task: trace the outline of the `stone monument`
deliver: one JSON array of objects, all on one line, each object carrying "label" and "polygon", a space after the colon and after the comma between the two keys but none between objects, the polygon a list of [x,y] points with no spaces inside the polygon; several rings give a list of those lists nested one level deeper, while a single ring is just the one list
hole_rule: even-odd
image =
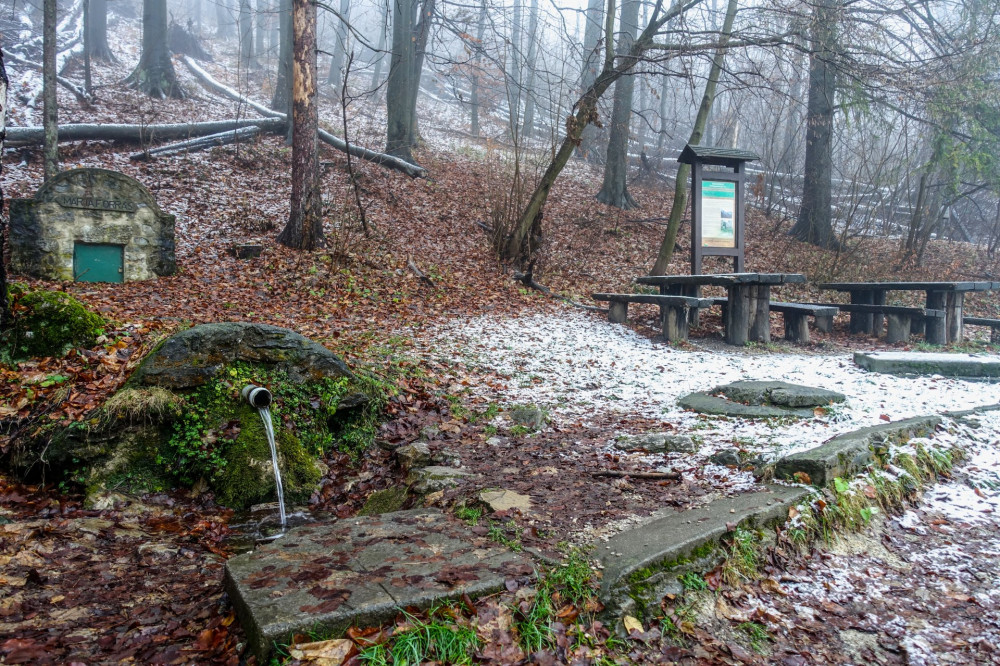
[{"label": "stone monument", "polygon": [[45,279],[66,281],[119,282],[149,279],[176,273],[174,228],[175,217],[162,211],[148,190],[136,180],[118,172],[95,168],[79,168],[62,172],[40,187],[33,198],[10,200],[11,265],[13,272]]}]

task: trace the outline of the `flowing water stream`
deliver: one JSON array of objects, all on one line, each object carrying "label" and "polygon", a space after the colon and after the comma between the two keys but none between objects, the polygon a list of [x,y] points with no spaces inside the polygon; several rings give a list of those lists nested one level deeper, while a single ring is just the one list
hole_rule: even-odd
[{"label": "flowing water stream", "polygon": [[283,532],[287,525],[287,520],[284,499],[282,481],[278,461],[274,430],[269,407],[259,407],[259,412],[262,419],[270,448],[277,494],[281,528]]}]

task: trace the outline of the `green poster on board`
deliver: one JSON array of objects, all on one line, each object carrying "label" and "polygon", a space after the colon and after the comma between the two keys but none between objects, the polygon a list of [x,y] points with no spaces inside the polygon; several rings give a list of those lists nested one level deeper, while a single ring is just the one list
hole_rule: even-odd
[{"label": "green poster on board", "polygon": [[729,181],[716,181],[702,180],[700,208],[701,212],[702,235],[702,247],[736,248],[736,183]]}]

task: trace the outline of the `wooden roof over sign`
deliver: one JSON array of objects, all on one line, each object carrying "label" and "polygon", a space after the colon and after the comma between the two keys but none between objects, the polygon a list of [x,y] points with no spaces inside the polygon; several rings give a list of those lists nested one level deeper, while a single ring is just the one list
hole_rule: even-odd
[{"label": "wooden roof over sign", "polygon": [[692,164],[696,161],[707,164],[735,167],[744,162],[760,160],[760,156],[751,151],[728,148],[695,145],[687,144],[677,160],[682,163]]}]

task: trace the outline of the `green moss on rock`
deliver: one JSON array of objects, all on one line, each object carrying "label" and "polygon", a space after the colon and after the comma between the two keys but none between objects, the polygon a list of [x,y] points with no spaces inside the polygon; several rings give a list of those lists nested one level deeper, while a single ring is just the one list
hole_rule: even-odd
[{"label": "green moss on rock", "polygon": [[[277,499],[269,445],[260,415],[245,403],[238,403],[231,414],[223,414],[216,422],[219,428],[234,420],[239,422],[239,433],[236,439],[222,448],[224,465],[210,481],[218,502],[236,509],[247,508],[253,504]],[[313,458],[292,433],[276,424],[277,429],[275,435],[286,503],[300,503],[306,501],[320,478],[320,471]]]},{"label": "green moss on rock", "polygon": [[367,499],[365,504],[360,511],[358,515],[376,515],[401,510],[407,499],[408,492],[406,486],[395,486],[390,488],[373,492]]},{"label": "green moss on rock", "polygon": [[8,344],[13,357],[36,357],[61,355],[69,346],[92,346],[105,323],[101,317],[87,309],[83,303],[66,293],[39,290],[30,292],[16,284],[10,291],[12,304],[13,323]]}]

